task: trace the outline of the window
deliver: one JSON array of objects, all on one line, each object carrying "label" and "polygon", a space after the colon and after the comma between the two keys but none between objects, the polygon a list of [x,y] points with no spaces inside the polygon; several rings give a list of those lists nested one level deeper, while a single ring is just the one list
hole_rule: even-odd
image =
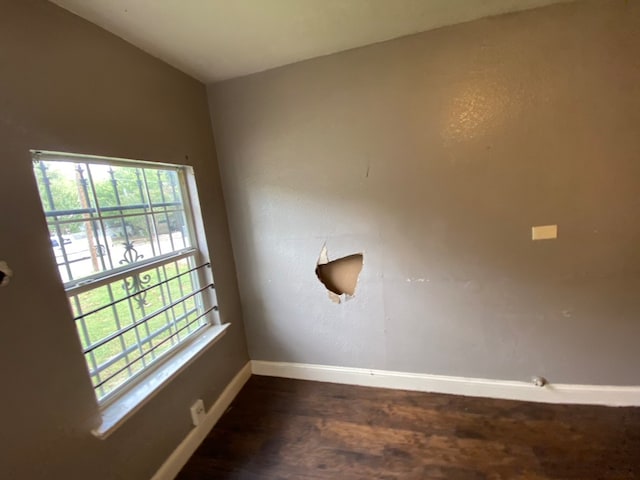
[{"label": "window", "polygon": [[192,213],[191,200],[195,201],[193,182],[188,181],[189,167],[34,151],[34,171],[49,231],[51,248],[67,295],[90,375],[98,400],[103,404],[126,390],[133,380],[151,372],[210,326],[219,324],[209,264],[198,244],[196,230],[199,220]]}]

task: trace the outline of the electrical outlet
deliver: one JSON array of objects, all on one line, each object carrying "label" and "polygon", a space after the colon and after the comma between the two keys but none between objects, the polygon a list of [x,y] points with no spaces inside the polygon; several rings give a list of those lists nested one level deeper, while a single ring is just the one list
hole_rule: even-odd
[{"label": "electrical outlet", "polygon": [[204,420],[206,413],[203,401],[202,399],[199,399],[191,406],[190,411],[193,425],[196,426],[200,425]]}]

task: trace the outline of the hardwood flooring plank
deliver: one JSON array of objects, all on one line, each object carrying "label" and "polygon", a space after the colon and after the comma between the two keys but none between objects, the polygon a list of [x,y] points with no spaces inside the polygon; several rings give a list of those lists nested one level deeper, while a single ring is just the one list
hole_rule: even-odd
[{"label": "hardwood flooring plank", "polygon": [[640,480],[640,409],[541,404],[372,388],[253,376],[178,476],[179,480],[209,479],[260,480],[296,479],[305,480],[342,479],[559,480]]}]

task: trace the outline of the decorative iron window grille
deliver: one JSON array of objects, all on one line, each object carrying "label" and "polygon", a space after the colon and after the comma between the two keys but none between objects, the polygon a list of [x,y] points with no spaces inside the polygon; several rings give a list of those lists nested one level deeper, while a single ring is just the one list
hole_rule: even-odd
[{"label": "decorative iron window grille", "polygon": [[192,338],[194,334],[217,320],[211,312],[217,310],[209,266],[197,246],[193,217],[185,173],[188,167],[34,151],[34,172],[49,230],[51,246],[69,301],[97,399],[102,402],[114,397],[133,379],[143,374]]}]

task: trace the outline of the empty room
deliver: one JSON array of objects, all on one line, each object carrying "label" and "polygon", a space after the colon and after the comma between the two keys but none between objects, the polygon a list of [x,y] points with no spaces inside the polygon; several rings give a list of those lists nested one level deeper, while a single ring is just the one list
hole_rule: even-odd
[{"label": "empty room", "polygon": [[8,480],[354,480],[640,480],[640,0],[0,0],[0,352],[3,368],[0,478]]}]

